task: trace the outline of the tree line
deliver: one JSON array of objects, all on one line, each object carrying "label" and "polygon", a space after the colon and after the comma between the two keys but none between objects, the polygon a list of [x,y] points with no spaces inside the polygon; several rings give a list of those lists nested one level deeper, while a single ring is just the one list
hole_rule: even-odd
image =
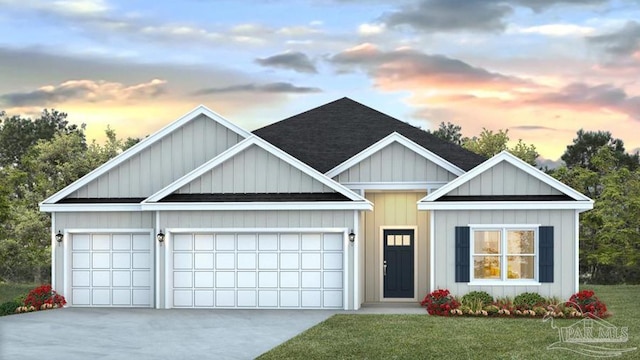
[{"label": "tree line", "polygon": [[114,131],[108,127],[105,131],[107,140],[104,145],[86,141],[85,126],[69,124],[66,113],[53,110],[45,110],[35,119],[18,116],[7,116],[5,112],[0,113],[0,281],[47,283],[50,278],[51,263],[50,232],[51,222],[50,215],[39,211],[39,203],[53,194],[139,141],[137,138],[118,139]]},{"label": "tree line", "polygon": [[[66,113],[53,110],[45,110],[36,118],[8,116],[0,110],[0,281],[44,283],[50,279],[50,230],[51,222],[49,214],[40,212],[38,206],[40,202],[141,140],[137,138],[119,139],[113,129],[106,127],[106,143],[87,142],[84,126],[69,124]],[[595,200],[594,209],[580,215],[580,275],[582,280],[591,283],[640,283],[640,161],[638,153],[628,154],[622,140],[613,138],[610,132],[604,131],[595,132],[579,130],[561,158],[565,164],[555,169],[542,169],[552,176]],[[449,123],[441,123],[438,129],[430,133],[488,158],[506,149],[534,167],[539,155],[535,146],[519,140],[514,146],[508,147],[509,140],[508,130],[493,131],[485,129],[477,136],[464,137],[460,126]]]}]

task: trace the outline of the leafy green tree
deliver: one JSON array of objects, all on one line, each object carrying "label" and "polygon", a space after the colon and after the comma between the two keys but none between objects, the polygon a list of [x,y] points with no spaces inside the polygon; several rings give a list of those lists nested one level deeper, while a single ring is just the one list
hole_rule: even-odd
[{"label": "leafy green tree", "polygon": [[520,139],[514,147],[509,149],[507,144],[509,140],[508,131],[500,129],[496,133],[483,127],[483,130],[478,137],[466,138],[462,145],[465,148],[471,151],[486,157],[491,157],[505,150],[507,150],[514,155],[533,166],[536,166],[536,160],[539,155],[534,145],[529,145],[525,143]]},{"label": "leafy green tree", "polygon": [[561,167],[552,172],[552,175],[561,181],[595,200],[594,209],[581,214],[580,221],[580,275],[587,281],[594,283],[640,283],[640,215],[640,169],[633,169],[618,166],[616,150],[604,144],[588,160],[589,168],[581,166]]},{"label": "leafy green tree", "polygon": [[471,151],[489,158],[507,149],[507,142],[509,141],[508,130],[503,130],[501,129],[496,133],[483,127],[483,130],[478,137],[474,136],[463,143],[463,147]]},{"label": "leafy green tree", "polygon": [[577,133],[577,137],[573,139],[573,144],[568,146],[561,158],[569,168],[578,166],[592,170],[596,170],[598,168],[592,163],[592,159],[602,146],[606,146],[612,151],[614,164],[619,167],[626,167],[633,171],[640,167],[640,156],[638,152],[632,155],[627,153],[624,146],[624,142],[620,139],[614,139],[609,131],[585,131],[581,128]]},{"label": "leafy green tree", "polygon": [[453,143],[458,145],[462,145],[468,138],[463,138],[461,131],[461,127],[457,125],[447,122],[448,123],[441,122],[438,129],[430,133],[437,137],[442,139]]},{"label": "leafy green tree", "polygon": [[489,158],[505,150],[507,150],[519,158],[533,166],[537,165],[536,160],[539,155],[534,145],[529,145],[525,143],[520,138],[516,145],[509,149],[507,145],[509,141],[508,130],[500,130],[496,133],[485,128],[479,135],[471,138],[463,137],[461,127],[449,122],[445,123],[441,122],[438,129],[430,133],[441,139],[463,146],[466,149]]},{"label": "leafy green tree", "polygon": [[7,166],[18,165],[21,159],[29,148],[36,144],[37,141],[44,139],[50,139],[57,133],[62,133],[78,132],[80,129],[75,125],[70,125],[66,119],[67,115],[66,113],[45,109],[38,118],[34,120],[17,116],[7,117],[4,111],[0,113],[1,120],[0,121],[0,166]]},{"label": "leafy green tree", "polygon": [[129,149],[131,147],[137,144],[144,139],[142,138],[127,137],[127,139],[123,141],[122,146],[122,150],[125,151]]},{"label": "leafy green tree", "polygon": [[[44,138],[37,141],[25,151],[17,163],[0,168],[0,189],[4,189],[7,194],[6,199],[11,210],[3,221],[4,232],[0,232],[0,278],[13,281],[33,281],[38,282],[50,275],[50,216],[39,211],[38,204],[43,200],[118,154],[122,151],[123,141],[118,139],[111,127],[106,129],[107,141],[103,146],[94,141],[87,146],[82,128],[77,131],[68,131],[62,126],[51,138]],[[0,216],[2,216],[2,201],[0,197]]]},{"label": "leafy green tree", "polygon": [[519,139],[517,144],[509,150],[512,154],[523,160],[533,166],[537,166],[536,159],[540,156],[534,144],[529,145],[523,142],[522,139]]}]

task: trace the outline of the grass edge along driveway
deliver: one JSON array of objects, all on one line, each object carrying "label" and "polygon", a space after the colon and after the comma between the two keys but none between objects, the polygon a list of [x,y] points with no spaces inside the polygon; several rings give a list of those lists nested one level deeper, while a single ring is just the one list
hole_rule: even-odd
[{"label": "grass edge along driveway", "polygon": [[[374,315],[338,314],[260,356],[259,360],[280,359],[392,359],[447,358],[474,359],[586,359],[583,355],[560,349],[547,349],[548,346],[558,341],[558,331],[551,328],[551,324],[540,319],[506,318],[439,317],[427,315],[425,310],[425,315]],[[614,359],[640,359],[640,305],[636,302],[640,295],[640,285],[613,285],[608,286],[583,286],[582,288],[595,290],[597,296],[606,303],[612,316],[605,320],[616,326],[628,328],[629,339],[626,343],[606,345],[622,348],[638,348]],[[572,326],[578,319],[554,320],[557,327]]]}]

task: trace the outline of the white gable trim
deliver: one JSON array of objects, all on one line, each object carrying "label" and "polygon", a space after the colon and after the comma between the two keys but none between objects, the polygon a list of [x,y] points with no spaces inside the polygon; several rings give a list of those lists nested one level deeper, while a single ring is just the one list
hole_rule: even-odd
[{"label": "white gable trim", "polygon": [[40,204],[40,211],[47,212],[120,212],[132,212],[141,211],[141,203],[70,203],[66,204]]},{"label": "white gable trim", "polygon": [[421,202],[418,202],[418,210],[565,210],[569,209],[573,210],[584,211],[593,209],[593,201],[484,201],[428,202]]},{"label": "white gable trim", "polygon": [[203,105],[200,105],[177,120],[169,124],[160,130],[149,136],[117,156],[113,158],[76,181],[43,201],[41,205],[42,212],[47,210],[42,209],[42,205],[47,204],[52,204],[57,202],[96,179],[130,158],[144,150],[163,138],[170,133],[189,122],[198,117],[204,115],[236,133],[246,139],[253,134],[237,126]]},{"label": "white gable trim", "polygon": [[463,175],[453,180],[444,186],[420,200],[419,204],[427,202],[432,202],[436,200],[462,185],[473,179],[499,163],[504,161],[514,166],[537,179],[577,201],[586,202],[593,204],[593,200],[532,166],[505,150],[479,165]]},{"label": "white gable trim", "polygon": [[286,162],[290,165],[323,184],[353,201],[371,203],[363,197],[344,186],[323,175],[314,169],[257,136],[252,135],[189,173],[146,199],[142,203],[143,205],[157,202],[211,170],[220,165],[227,160],[251,146],[255,145]]},{"label": "white gable trim", "polygon": [[400,134],[396,132],[394,132],[340,164],[329,171],[325,175],[330,178],[332,178],[340,174],[381,150],[395,142],[400,144],[420,155],[426,159],[454,174],[458,177],[466,172],[449,162],[443,158],[428,150]]},{"label": "white gable trim", "polygon": [[369,211],[373,210],[373,206],[370,202],[364,201],[321,201],[315,202],[310,202],[194,202],[184,203],[186,202],[147,203],[141,205],[143,211],[222,211],[233,211],[252,210],[256,211],[281,210],[293,211],[312,210],[364,210]]},{"label": "white gable trim", "polygon": [[428,181],[422,182],[419,181],[415,182],[342,182],[341,184],[353,190],[401,190],[426,191],[430,192],[441,187],[447,183],[446,181]]}]

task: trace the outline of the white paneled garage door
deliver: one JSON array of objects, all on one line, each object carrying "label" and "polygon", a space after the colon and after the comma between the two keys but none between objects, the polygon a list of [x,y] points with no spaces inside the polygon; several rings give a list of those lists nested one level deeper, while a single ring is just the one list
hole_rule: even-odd
[{"label": "white paneled garage door", "polygon": [[343,308],[343,233],[218,233],[214,234],[194,233],[176,233],[171,235],[170,250],[167,261],[169,290],[168,299],[169,306],[177,307],[226,308]]},{"label": "white paneled garage door", "polygon": [[85,234],[71,234],[71,252],[70,261],[71,265],[69,303],[74,306],[151,307],[153,278],[151,248],[152,240],[149,233],[115,233],[111,234],[99,233],[89,233]]}]

